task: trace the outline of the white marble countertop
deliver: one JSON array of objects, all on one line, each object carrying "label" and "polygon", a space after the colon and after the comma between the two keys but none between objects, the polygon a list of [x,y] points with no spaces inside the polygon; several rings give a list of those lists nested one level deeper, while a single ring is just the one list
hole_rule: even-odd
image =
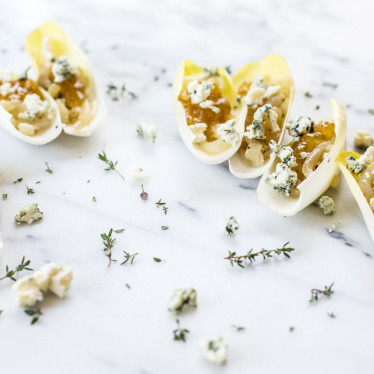
[{"label": "white marble countertop", "polygon": [[[238,180],[230,174],[226,164],[211,166],[198,162],[185,147],[177,131],[172,105],[170,84],[181,60],[188,58],[201,64],[230,65],[235,70],[270,53],[280,53],[288,60],[296,85],[296,97],[292,114],[308,114],[318,119],[329,115],[329,98],[334,97],[348,106],[348,147],[352,149],[352,136],[359,127],[374,131],[374,116],[367,111],[374,106],[373,1],[314,2],[178,1],[105,1],[71,0],[55,2],[35,0],[7,2],[0,11],[0,67],[20,71],[29,65],[21,46],[27,33],[47,19],[54,19],[87,50],[103,91],[108,83],[124,84],[138,95],[138,99],[124,98],[114,103],[107,95],[108,117],[99,132],[85,139],[63,135],[49,145],[37,147],[20,142],[0,129],[1,193],[8,193],[8,199],[1,202],[1,228],[4,238],[4,250],[0,258],[0,276],[4,273],[6,263],[13,267],[26,255],[35,270],[50,261],[71,266],[74,271],[74,280],[66,299],[47,296],[42,305],[43,315],[37,324],[30,326],[30,318],[14,303],[10,280],[0,282],[0,366],[3,373],[107,373],[172,374],[179,373],[372,373],[374,362],[374,248],[356,203],[343,179],[337,189],[329,193],[337,203],[337,213],[331,217],[324,216],[316,205],[312,205],[296,216],[287,218],[274,215],[256,201],[257,180]],[[176,327],[175,319],[166,310],[173,289],[180,286],[197,288],[199,308],[180,316],[181,326],[191,330],[186,343],[173,341],[172,332]],[[295,249],[290,260],[279,258],[264,262],[259,261],[244,269],[231,267],[223,258],[229,250],[245,252],[251,248],[273,248],[288,241]],[[218,367],[201,358],[198,348],[201,338],[222,336],[228,344],[228,361],[226,367]],[[121,261],[123,250],[140,253],[133,265],[115,263],[108,269],[100,234],[112,228],[126,228],[125,233],[117,236],[113,257]],[[24,204],[36,201],[44,213],[44,220],[31,226],[15,226],[14,216]],[[137,120],[156,125],[160,131],[155,145],[136,135]],[[312,306],[308,301],[311,289],[335,282],[333,296]],[[140,183],[131,179],[131,168],[141,166],[151,177],[145,185],[149,201],[139,199]],[[124,183],[115,173],[106,171],[96,155],[104,149],[111,159],[118,160],[118,169],[127,177]],[[242,226],[234,237],[227,237],[221,232],[220,221],[232,213]],[[160,198],[167,202],[168,214],[164,215],[154,204]],[[342,223],[338,233],[329,234],[328,230],[336,222]],[[49,162],[54,174],[45,173],[44,161]],[[323,86],[323,82],[339,83],[337,89]],[[231,325],[245,326],[245,331],[237,332]],[[27,196],[25,183],[36,192]],[[169,225],[169,231],[161,231],[161,225]],[[153,257],[162,258],[162,263],[153,262]],[[20,176],[24,183],[12,184]],[[337,316],[334,320],[326,315],[332,312]],[[313,98],[304,97],[306,90]]]}]

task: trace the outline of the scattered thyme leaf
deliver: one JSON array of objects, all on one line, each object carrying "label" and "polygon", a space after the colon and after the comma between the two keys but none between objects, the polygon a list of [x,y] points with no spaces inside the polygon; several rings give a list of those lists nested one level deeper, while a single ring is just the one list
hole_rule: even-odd
[{"label": "scattered thyme leaf", "polygon": [[327,313],[327,315],[331,318],[335,319],[336,317],[336,316],[332,311],[331,313]]},{"label": "scattered thyme leaf", "polygon": [[118,234],[124,232],[125,230],[125,228],[121,229],[114,230],[114,232]]},{"label": "scattered thyme leaf", "polygon": [[0,281],[6,279],[6,278],[10,278],[11,280],[16,281],[16,279],[14,276],[18,273],[24,270],[32,271],[34,269],[32,269],[28,267],[32,261],[28,260],[25,261],[25,256],[23,256],[21,263],[14,268],[16,269],[10,270],[8,265],[6,265],[6,275],[0,278]]},{"label": "scattered thyme leaf", "polygon": [[14,184],[19,183],[23,181],[23,178],[18,178],[17,180],[13,182]]},{"label": "scattered thyme leaf", "polygon": [[128,289],[131,289],[131,286],[127,283],[125,284]]},{"label": "scattered thyme leaf", "polygon": [[[374,109],[368,109],[368,113],[374,115]],[[347,107],[348,107],[348,106],[347,105]]]},{"label": "scattered thyme leaf", "polygon": [[239,331],[243,331],[247,328],[246,327],[234,325],[232,325],[232,329],[233,327],[236,331],[241,332]]},{"label": "scattered thyme leaf", "polygon": [[177,341],[181,341],[186,342],[186,338],[188,333],[190,333],[191,332],[187,329],[183,329],[180,327],[180,323],[178,319],[177,320],[176,318],[177,328],[173,330],[173,339]]},{"label": "scattered thyme leaf", "polygon": [[52,168],[51,170],[48,163],[46,161],[45,164],[47,169],[44,171],[49,173],[52,174],[53,172]]},{"label": "scattered thyme leaf", "polygon": [[314,302],[319,300],[319,296],[323,295],[327,297],[330,297],[334,292],[332,289],[334,283],[331,283],[329,287],[325,286],[324,290],[316,289],[312,289],[311,292],[311,297],[309,301],[310,302]]},{"label": "scattered thyme leaf", "polygon": [[308,98],[312,98],[314,96],[309,92],[305,92],[304,96]]},{"label": "scattered thyme leaf", "polygon": [[5,200],[7,199],[8,195],[9,194],[5,193],[3,194],[2,195],[2,199]]},{"label": "scattered thyme leaf", "polygon": [[27,190],[27,194],[33,194],[36,192],[31,188],[30,188],[26,185]]},{"label": "scattered thyme leaf", "polygon": [[232,75],[231,65],[229,65],[225,67],[225,69],[229,75]]},{"label": "scattered thyme leaf", "polygon": [[295,328],[294,326],[290,326],[289,329],[290,332],[292,332],[296,329]]},{"label": "scattered thyme leaf", "polygon": [[124,252],[124,256],[125,260],[120,264],[123,265],[130,261],[130,264],[133,264],[135,257],[140,253],[131,254],[125,251],[122,252]]},{"label": "scattered thyme leaf", "polygon": [[170,228],[167,226],[161,226],[161,229],[163,230],[167,230]]},{"label": "scattered thyme leaf", "polygon": [[168,211],[168,207],[167,207],[165,202],[162,202],[162,199],[160,199],[155,203],[157,207],[158,208],[162,206],[165,216],[166,215]]},{"label": "scattered thyme leaf", "polygon": [[249,250],[247,254],[242,255],[238,255],[234,252],[229,251],[229,255],[223,259],[229,260],[232,266],[236,265],[244,269],[244,261],[247,260],[251,263],[256,260],[256,256],[262,256],[263,260],[273,257],[274,254],[278,255],[282,254],[288,258],[290,258],[289,252],[294,251],[294,248],[288,247],[289,241],[280,248],[269,250],[263,249],[257,252],[253,252],[253,249]]},{"label": "scattered thyme leaf", "polygon": [[144,189],[143,184],[141,185],[142,191],[140,194],[141,199],[143,200],[147,200],[148,198],[148,193],[144,191]]},{"label": "scattered thyme leaf", "polygon": [[162,262],[163,261],[159,258],[153,257],[153,260],[158,263]]},{"label": "scattered thyme leaf", "polygon": [[329,82],[323,82],[323,86],[328,87],[332,87],[330,88],[336,89],[338,86],[338,84],[336,84]]},{"label": "scattered thyme leaf", "polygon": [[159,80],[159,76],[157,75],[155,76],[154,77],[154,81],[158,81]]},{"label": "scattered thyme leaf", "polygon": [[116,168],[118,161],[116,161],[114,162],[108,159],[105,152],[103,151],[101,155],[99,152],[98,157],[99,159],[107,164],[109,166],[104,170],[108,171],[112,170],[116,172],[124,181],[125,179],[124,177]]},{"label": "scattered thyme leaf", "polygon": [[33,317],[30,324],[32,325],[39,321],[39,317],[43,314],[41,310],[41,309],[36,306],[32,307],[29,307],[24,310],[24,311],[28,316]]},{"label": "scattered thyme leaf", "polygon": [[320,108],[320,106],[318,104],[315,108],[315,110],[319,110]]},{"label": "scattered thyme leaf", "polygon": [[93,202],[96,202],[97,201],[95,196],[92,197]]}]

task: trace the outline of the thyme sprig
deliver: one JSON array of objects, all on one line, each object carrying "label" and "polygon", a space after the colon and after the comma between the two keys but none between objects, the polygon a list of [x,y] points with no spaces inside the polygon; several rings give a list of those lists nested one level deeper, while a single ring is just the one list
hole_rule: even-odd
[{"label": "thyme sprig", "polygon": [[162,206],[165,216],[166,215],[168,210],[168,207],[166,206],[166,202],[162,202],[162,199],[160,199],[155,203],[157,207],[158,208]]},{"label": "thyme sprig", "polygon": [[26,184],[27,194],[34,194],[35,193],[34,189],[30,188],[29,188]]},{"label": "thyme sprig", "polygon": [[24,310],[27,315],[31,317],[33,317],[30,324],[32,325],[38,322],[40,316],[43,315],[43,314],[40,307],[39,309],[37,306],[33,306],[35,307],[31,307],[27,308]]},{"label": "thyme sprig", "polygon": [[121,233],[126,229],[122,229],[114,230],[111,227],[108,234],[104,233],[101,234],[101,238],[103,239],[104,248],[104,252],[107,257],[108,257],[109,261],[108,268],[111,265],[112,261],[117,261],[113,259],[112,258],[112,250],[116,239],[112,237],[113,232],[117,233]]},{"label": "thyme sprig", "polygon": [[309,301],[310,302],[314,302],[319,300],[319,296],[324,295],[322,296],[330,297],[334,292],[332,289],[334,283],[331,283],[330,286],[325,286],[324,290],[316,289],[312,289],[311,292],[311,297]]},{"label": "thyme sprig", "polygon": [[15,269],[11,270],[10,270],[8,265],[6,265],[6,275],[0,278],[0,281],[6,279],[6,278],[10,278],[11,280],[16,281],[16,277],[15,279],[14,275],[24,270],[32,271],[34,269],[27,267],[30,265],[31,261],[29,260],[25,261],[25,257],[24,255],[21,262]]},{"label": "thyme sprig", "polygon": [[253,249],[249,250],[246,254],[242,255],[238,255],[234,252],[229,251],[229,255],[223,259],[229,260],[232,266],[236,265],[244,269],[244,261],[247,260],[251,263],[256,260],[257,256],[262,256],[264,260],[273,257],[274,254],[278,255],[282,254],[288,258],[290,258],[289,252],[294,251],[294,248],[286,246],[290,243],[287,242],[280,248],[269,250],[263,249],[257,252],[253,252]]},{"label": "thyme sprig", "polygon": [[101,155],[99,152],[98,157],[99,159],[107,164],[108,166],[108,167],[104,169],[108,171],[112,170],[116,172],[124,181],[125,179],[125,178],[116,168],[118,161],[116,161],[114,162],[108,159],[105,152],[103,151]]},{"label": "thyme sprig", "polygon": [[19,183],[23,181],[23,178],[18,178],[17,180],[12,183],[14,184]]},{"label": "thyme sprig", "polygon": [[45,161],[46,168],[45,172],[49,172],[47,173],[52,174],[53,172],[52,168],[51,170],[48,163],[46,162]]},{"label": "thyme sprig", "polygon": [[174,340],[179,341],[181,341],[186,342],[186,338],[188,333],[190,333],[191,332],[187,329],[182,329],[180,326],[180,324],[179,319],[176,319],[177,326],[178,326],[177,328],[173,330]]},{"label": "thyme sprig", "polygon": [[135,257],[140,253],[137,253],[131,254],[125,251],[122,252],[124,252],[124,256],[125,260],[120,264],[123,265],[130,261],[130,264],[133,264]]}]

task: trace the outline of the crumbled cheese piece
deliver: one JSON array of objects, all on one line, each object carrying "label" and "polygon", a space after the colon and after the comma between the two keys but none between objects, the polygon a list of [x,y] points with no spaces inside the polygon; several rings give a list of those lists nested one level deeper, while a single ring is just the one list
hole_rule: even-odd
[{"label": "crumbled cheese piece", "polygon": [[200,344],[200,349],[203,356],[209,361],[216,364],[220,365],[224,365],[227,360],[227,346],[225,342],[224,342],[222,338],[219,338],[214,340],[206,339],[202,340]]},{"label": "crumbled cheese piece", "polygon": [[0,86],[0,95],[5,96],[10,95],[8,94],[12,92],[11,85],[9,82],[7,82],[1,85]]},{"label": "crumbled cheese piece", "polygon": [[205,123],[197,123],[193,125],[188,126],[191,131],[195,136],[194,140],[193,138],[193,143],[198,144],[199,144],[205,141],[206,139],[206,137],[204,133],[205,132],[207,128],[207,124]]},{"label": "crumbled cheese piece", "polygon": [[328,229],[328,233],[329,231],[330,233],[335,231],[339,228],[341,227],[341,223],[339,222],[337,222],[333,224],[331,228]]},{"label": "crumbled cheese piece", "polygon": [[41,100],[37,94],[27,94],[23,102],[26,107],[26,111],[20,113],[18,117],[22,119],[25,119],[29,121],[34,121],[37,119],[41,119],[47,112],[51,112],[51,108],[50,103],[46,100]]},{"label": "crumbled cheese piece", "polygon": [[15,215],[15,220],[17,224],[25,223],[30,224],[34,222],[36,222],[42,219],[43,217],[43,213],[39,210],[38,205],[39,204],[33,203],[28,205],[21,209],[19,213]]},{"label": "crumbled cheese piece", "polygon": [[217,129],[217,133],[220,138],[221,138],[223,142],[227,142],[231,144],[235,144],[239,139],[239,135],[235,128],[235,119],[231,119],[226,122],[218,125]]},{"label": "crumbled cheese piece", "polygon": [[132,176],[134,180],[143,181],[147,181],[149,178],[149,176],[145,173],[143,169],[139,167],[137,167],[132,169]]},{"label": "crumbled cheese piece", "polygon": [[274,153],[280,158],[282,162],[291,168],[295,166],[297,166],[296,159],[294,155],[293,149],[289,146],[282,145],[278,145],[274,140],[270,140],[269,145],[273,153]]},{"label": "crumbled cheese piece", "polygon": [[319,207],[324,211],[322,212],[326,215],[331,215],[335,213],[336,209],[334,200],[331,197],[327,196],[322,196],[319,200]]},{"label": "crumbled cheese piece", "polygon": [[347,168],[350,172],[354,174],[358,174],[365,170],[367,166],[368,165],[374,161],[374,147],[370,146],[363,155],[361,155],[357,160],[353,155],[349,155],[347,159]]},{"label": "crumbled cheese piece", "polygon": [[369,202],[369,204],[372,210],[374,211],[374,198],[371,198]]},{"label": "crumbled cheese piece", "polygon": [[247,131],[244,135],[251,139],[258,139],[260,140],[265,138],[265,119],[269,119],[270,127],[275,130],[279,132],[279,128],[277,125],[277,114],[272,108],[271,104],[266,104],[258,108],[254,114],[254,119],[252,124],[247,127]]},{"label": "crumbled cheese piece", "polygon": [[[373,138],[369,132],[364,130],[361,130],[357,131],[354,137],[354,145],[358,147],[365,148],[366,148],[372,145],[373,143]],[[1,90],[1,86],[0,88]]]},{"label": "crumbled cheese piece", "polygon": [[18,130],[23,134],[29,136],[33,136],[35,133],[35,127],[31,124],[21,122],[21,123],[18,124]]},{"label": "crumbled cheese piece", "polygon": [[300,155],[301,159],[306,159],[308,157],[308,153],[306,152],[301,152]]},{"label": "crumbled cheese piece", "polygon": [[169,301],[168,308],[168,309],[171,313],[176,314],[180,312],[184,309],[184,306],[195,307],[197,307],[197,297],[196,290],[193,288],[178,288],[180,289],[175,289]]},{"label": "crumbled cheese piece", "polygon": [[256,167],[260,166],[264,164],[264,157],[262,151],[263,145],[260,141],[254,140],[249,140],[249,143],[245,151],[244,156],[251,162],[252,166]]},{"label": "crumbled cheese piece", "polygon": [[78,72],[77,67],[70,62],[68,61],[66,56],[61,56],[54,61],[52,68],[52,72],[54,76],[54,82],[59,83],[65,80],[75,76]]},{"label": "crumbled cheese piece", "polygon": [[304,116],[299,116],[297,120],[289,123],[288,126],[289,132],[292,137],[297,138],[307,133],[312,132],[313,132],[314,127],[314,123],[311,119],[311,118]]},{"label": "crumbled cheese piece", "polygon": [[292,187],[296,186],[297,180],[297,173],[294,171],[286,164],[281,162],[276,165],[276,171],[272,173],[269,177],[266,178],[266,183],[272,185],[275,190],[287,196],[289,196],[291,192]]},{"label": "crumbled cheese piece", "polygon": [[280,86],[268,86],[264,83],[264,79],[260,77],[256,77],[254,81],[251,85],[246,95],[243,100],[246,105],[253,106],[260,106],[263,104],[263,100],[272,96],[278,93],[280,89]]},{"label": "crumbled cheese piece", "polygon": [[197,80],[193,80],[188,84],[187,89],[187,90],[190,95],[192,104],[199,104],[206,100],[209,96],[212,90],[213,86],[212,82],[208,81],[204,81],[200,84]]},{"label": "crumbled cheese piece", "polygon": [[233,232],[236,231],[240,228],[240,226],[238,222],[234,216],[229,216],[229,217],[222,221],[222,226],[224,231],[227,235],[231,235],[235,233]]},{"label": "crumbled cheese piece", "polygon": [[139,135],[144,137],[151,141],[153,143],[155,143],[157,135],[157,130],[156,126],[143,123],[138,123],[137,126],[137,132]]},{"label": "crumbled cheese piece", "polygon": [[32,275],[21,278],[14,283],[12,289],[17,302],[20,307],[30,307],[43,300],[43,293],[49,290],[61,298],[65,296],[67,291],[70,287],[73,275],[71,267],[59,266],[53,263],[51,263],[44,266],[33,274]]},{"label": "crumbled cheese piece", "polygon": [[204,109],[206,108],[210,109],[215,113],[220,113],[220,108],[217,107],[213,105],[213,101],[211,100],[205,100],[199,104],[200,107]]}]

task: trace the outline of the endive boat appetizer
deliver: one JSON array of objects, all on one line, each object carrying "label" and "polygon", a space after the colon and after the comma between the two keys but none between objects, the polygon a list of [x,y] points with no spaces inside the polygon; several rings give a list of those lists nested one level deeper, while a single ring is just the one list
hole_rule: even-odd
[{"label": "endive boat appetizer", "polygon": [[288,129],[293,141],[287,145],[279,145],[274,141],[270,141],[270,146],[277,158],[260,180],[257,192],[259,200],[266,206],[273,211],[284,216],[290,216],[296,214],[314,201],[329,188],[334,178],[339,172],[339,168],[334,161],[338,155],[345,147],[346,125],[346,115],[344,107],[332,98],[331,102],[332,118],[315,123],[308,117],[300,117],[295,121],[290,123]]},{"label": "endive boat appetizer", "polygon": [[57,105],[49,93],[39,86],[35,81],[24,76],[19,78],[14,73],[2,71],[0,74],[0,123],[6,130],[19,139],[32,144],[38,145],[45,144],[53,140],[60,134],[62,129],[61,124],[60,117]]},{"label": "endive boat appetizer", "polygon": [[50,21],[45,23],[28,35],[25,42],[25,48],[31,60],[32,67],[36,75],[38,84],[47,91],[57,102],[61,117],[64,132],[77,136],[89,136],[95,131],[105,118],[106,114],[105,104],[97,86],[91,66],[85,54],[60,28],[55,22]]},{"label": "endive boat appetizer", "polygon": [[188,148],[200,161],[210,164],[218,164],[230,158],[239,148],[244,131],[245,111],[239,109],[236,100],[236,94],[231,79],[224,68],[204,67],[199,66],[185,59],[179,67],[173,86],[173,96],[178,128],[182,138]]},{"label": "endive boat appetizer", "polygon": [[281,143],[284,133],[285,127],[294,96],[294,84],[287,64],[284,58],[278,55],[270,55],[258,62],[246,65],[233,76],[233,84],[238,93],[237,99],[246,111],[245,130],[244,136],[239,150],[229,161],[229,167],[232,174],[240,178],[254,178],[262,175],[274,159],[269,144],[270,140]]},{"label": "endive boat appetizer", "polygon": [[374,241],[374,147],[369,147],[363,155],[353,152],[344,152],[340,153],[336,161],[346,180],[348,185],[358,204],[361,211],[370,234]]}]

